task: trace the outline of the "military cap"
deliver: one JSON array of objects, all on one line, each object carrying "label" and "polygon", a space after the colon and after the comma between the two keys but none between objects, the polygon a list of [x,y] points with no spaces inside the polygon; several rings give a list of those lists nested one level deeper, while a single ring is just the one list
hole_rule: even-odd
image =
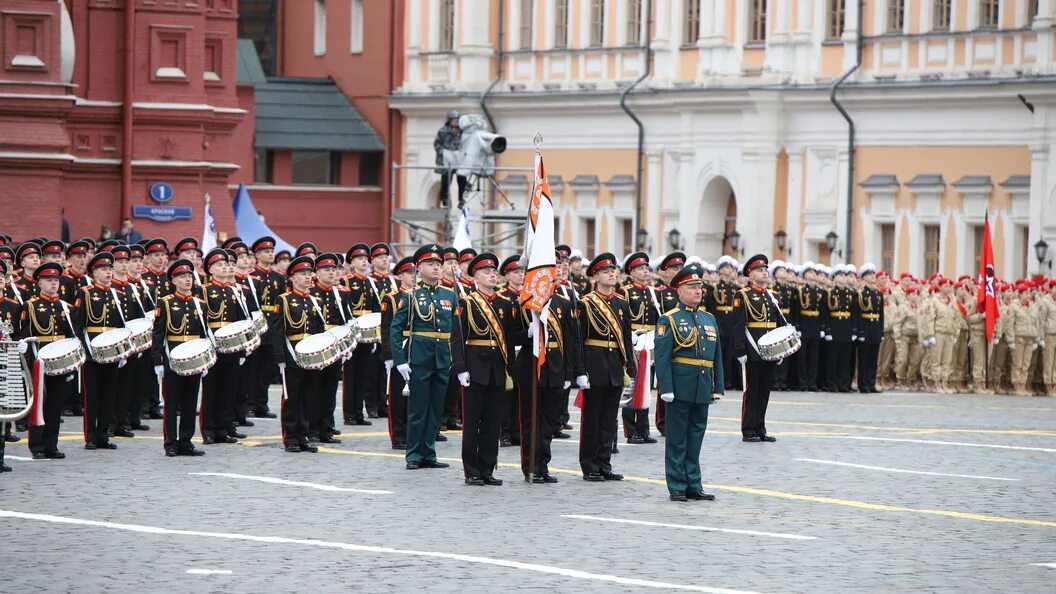
[{"label": "military cap", "polygon": [[128,260],[131,254],[130,249],[127,245],[121,244],[114,246],[108,250],[114,257],[114,260]]},{"label": "military cap", "polygon": [[306,255],[302,255],[293,259],[287,269],[286,274],[289,278],[296,273],[302,271],[306,271],[310,272],[314,271],[314,264],[313,259]]},{"label": "military cap", "polygon": [[130,253],[130,259],[142,259],[144,256],[144,249],[143,245],[137,244],[133,244],[128,246]]},{"label": "military cap", "polygon": [[388,244],[381,242],[373,244],[370,248],[370,259],[383,255],[390,255],[391,251]]},{"label": "military cap", "polygon": [[218,262],[229,262],[230,260],[227,251],[222,248],[213,248],[204,259],[204,265],[207,272],[211,267],[212,265]]},{"label": "military cap", "polygon": [[443,251],[443,260],[445,261],[452,260],[459,261],[459,254],[458,250],[453,247],[446,247]]},{"label": "military cap", "polygon": [[346,259],[349,261],[357,257],[369,257],[370,253],[370,247],[365,243],[356,243],[346,252]]},{"label": "military cap", "polygon": [[228,238],[222,243],[220,247],[227,249],[231,249],[233,244],[237,242],[242,242],[243,240],[238,236],[233,236]]},{"label": "military cap", "polygon": [[267,249],[274,249],[276,242],[274,238],[270,236],[262,236],[253,242],[251,248],[254,253]]},{"label": "military cap", "polygon": [[26,241],[18,246],[14,254],[16,263],[20,264],[24,257],[34,254],[39,256],[41,253],[40,246],[35,243],[30,241]]},{"label": "military cap", "polygon": [[560,260],[566,260],[570,258],[572,250],[568,245],[560,244],[555,246],[555,250],[556,254]]},{"label": "military cap", "polygon": [[619,268],[615,255],[606,252],[595,257],[588,267],[587,273],[592,276],[596,274],[600,271],[609,268]]},{"label": "military cap", "polygon": [[0,248],[0,259],[4,258],[14,260],[15,253],[9,245],[2,245]]},{"label": "military cap", "polygon": [[99,251],[110,251],[114,246],[121,245],[121,241],[117,239],[109,239],[100,243],[98,247]]},{"label": "military cap", "polygon": [[170,281],[182,274],[192,274],[194,270],[192,262],[187,259],[180,258],[172,262],[168,267],[166,275]]},{"label": "military cap", "polygon": [[471,275],[475,274],[477,271],[489,268],[498,268],[499,263],[498,259],[494,254],[487,252],[477,255],[470,263],[468,270]]},{"label": "military cap", "polygon": [[148,254],[159,252],[168,252],[167,242],[161,238],[155,238],[148,240],[145,244],[145,249]]},{"label": "military cap", "polygon": [[90,248],[89,244],[82,239],[73,242],[68,245],[65,252],[67,257],[79,254],[86,254]]},{"label": "military cap", "polygon": [[239,240],[234,242],[228,242],[225,248],[232,251],[236,254],[249,254],[249,248],[243,241]]},{"label": "military cap", "polygon": [[173,250],[177,254],[189,250],[197,250],[199,247],[199,243],[197,239],[193,237],[184,237],[177,242]]},{"label": "military cap", "polygon": [[521,257],[518,253],[505,259],[502,263],[500,270],[500,272],[504,275],[519,269],[523,269],[524,267],[520,262]]},{"label": "military cap", "polygon": [[625,273],[630,274],[632,270],[642,265],[649,266],[649,256],[643,252],[636,252],[629,255],[624,263],[623,269]]},{"label": "military cap", "polygon": [[442,248],[435,244],[431,244],[420,247],[414,254],[414,260],[417,266],[428,260],[437,260],[442,262],[443,256]]},{"label": "military cap", "polygon": [[55,254],[62,254],[65,250],[65,244],[61,241],[54,240],[46,242],[41,248],[42,255]]},{"label": "military cap", "polygon": [[42,278],[60,278],[63,274],[63,269],[61,265],[55,262],[51,262],[40,265],[34,272],[33,277],[35,281],[39,281]]},{"label": "military cap", "polygon": [[460,263],[472,261],[478,254],[478,252],[472,248],[466,248],[460,251],[458,259]]},{"label": "military cap", "polygon": [[112,267],[114,261],[114,257],[112,253],[105,251],[100,251],[93,256],[86,269],[91,272],[100,267]]},{"label": "military cap", "polygon": [[310,242],[304,242],[297,246],[295,253],[295,256],[298,257],[306,255],[314,255],[318,252],[317,248],[314,243]]},{"label": "military cap", "polygon": [[275,261],[278,262],[278,261],[291,260],[291,253],[287,250],[281,250],[275,254]]},{"label": "military cap", "polygon": [[415,262],[413,256],[407,256],[400,260],[395,266],[394,273],[397,274],[414,271],[415,267]]},{"label": "military cap", "polygon": [[678,251],[669,254],[661,260],[658,266],[658,270],[666,270],[669,268],[676,266],[681,266],[685,264],[687,259],[685,253]]},{"label": "military cap", "polygon": [[317,270],[326,267],[339,267],[339,255],[332,253],[320,253],[315,260],[315,267]]},{"label": "military cap", "polygon": [[34,243],[39,247],[41,247],[49,240],[43,236],[39,236],[34,238],[27,240],[27,242]]},{"label": "military cap", "polygon": [[742,272],[746,277],[752,269],[760,267],[766,267],[768,264],[768,260],[766,256],[762,254],[757,254],[747,259],[743,267]]},{"label": "military cap", "polygon": [[701,285],[703,282],[703,270],[701,266],[697,264],[692,264],[684,267],[674,275],[671,281],[671,287],[676,289],[683,285]]}]

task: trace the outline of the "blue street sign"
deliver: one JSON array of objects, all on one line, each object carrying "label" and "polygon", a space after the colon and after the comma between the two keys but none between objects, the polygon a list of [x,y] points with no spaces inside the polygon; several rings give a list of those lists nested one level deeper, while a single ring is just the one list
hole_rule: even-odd
[{"label": "blue street sign", "polygon": [[154,182],[149,189],[149,194],[152,199],[159,203],[166,203],[171,201],[174,197],[174,191],[171,185],[165,182]]},{"label": "blue street sign", "polygon": [[156,222],[171,222],[177,220],[188,220],[192,218],[192,207],[171,206],[134,205],[132,214],[134,218],[144,218],[152,220]]}]

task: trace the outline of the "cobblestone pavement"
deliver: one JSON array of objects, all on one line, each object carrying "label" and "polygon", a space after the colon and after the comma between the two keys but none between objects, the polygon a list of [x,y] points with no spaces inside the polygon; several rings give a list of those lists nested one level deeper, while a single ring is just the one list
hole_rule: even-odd
[{"label": "cobblestone pavement", "polygon": [[[613,467],[628,476],[622,483],[586,483],[578,474],[576,438],[554,442],[556,486],[522,483],[514,447],[500,450],[502,488],[464,486],[459,465],[459,434],[437,447],[452,469],[405,472],[401,454],[390,449],[383,419],[370,427],[344,427],[343,443],[316,454],[287,454],[278,447],[279,423],[260,418],[244,444],[208,446],[202,458],[164,458],[158,421],[134,439],[118,439],[119,450],[88,452],[80,448],[79,419],[66,417],[62,446],[69,457],[63,461],[31,461],[24,441],[7,447],[12,472],[0,476],[0,539],[3,591],[162,591],[173,592],[286,591],[487,592],[499,590],[640,592],[655,589],[778,592],[913,592],[1050,591],[1056,580],[1056,561],[1056,399],[968,395],[777,393],[772,396],[768,425],[777,443],[742,443],[739,436],[739,398],[727,397],[712,407],[702,460],[707,491],[717,494],[714,502],[670,503],[663,481],[663,445],[621,445]],[[313,485],[262,482],[245,477],[262,477]],[[206,575],[187,571],[217,570],[225,573]]]}]

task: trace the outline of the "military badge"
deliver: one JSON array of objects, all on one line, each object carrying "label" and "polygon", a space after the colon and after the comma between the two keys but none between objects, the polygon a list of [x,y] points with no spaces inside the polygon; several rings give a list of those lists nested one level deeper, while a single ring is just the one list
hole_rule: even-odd
[{"label": "military badge", "polygon": [[665,325],[658,325],[656,331],[658,336],[664,336],[666,333],[667,326]]}]

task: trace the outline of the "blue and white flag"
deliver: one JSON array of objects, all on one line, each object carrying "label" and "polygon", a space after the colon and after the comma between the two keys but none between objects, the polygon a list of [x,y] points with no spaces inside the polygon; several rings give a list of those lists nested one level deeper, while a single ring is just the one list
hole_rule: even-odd
[{"label": "blue and white flag", "polygon": [[217,247],[215,222],[212,211],[209,197],[207,196],[205,201],[204,218],[204,226],[202,239],[200,245],[202,252],[206,254],[211,250]]},{"label": "blue and white flag", "polygon": [[454,248],[460,251],[467,249],[472,248],[472,244],[466,208],[462,208],[460,214],[454,238],[452,244]]}]

